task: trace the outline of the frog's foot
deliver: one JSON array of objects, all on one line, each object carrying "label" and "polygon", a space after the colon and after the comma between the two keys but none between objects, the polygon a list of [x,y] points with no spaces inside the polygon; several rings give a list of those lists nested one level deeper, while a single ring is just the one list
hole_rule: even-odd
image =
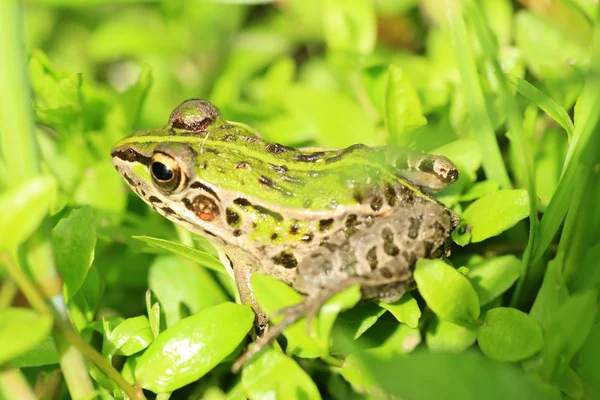
[{"label": "frog's foot", "polygon": [[311,331],[311,324],[313,320],[317,315],[324,304],[327,301],[336,294],[346,289],[356,283],[354,280],[347,280],[335,286],[323,289],[317,294],[308,297],[301,303],[281,309],[273,313],[272,317],[283,316],[280,322],[270,328],[236,360],[232,367],[232,372],[236,373],[248,361],[261,350],[270,344],[288,327],[302,318],[306,318],[306,327],[310,336]]}]

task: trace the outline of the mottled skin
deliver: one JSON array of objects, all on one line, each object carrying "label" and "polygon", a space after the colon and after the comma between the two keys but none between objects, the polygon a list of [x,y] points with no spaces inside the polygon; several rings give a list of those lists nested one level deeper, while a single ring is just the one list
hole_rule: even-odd
[{"label": "mottled skin", "polygon": [[[289,284],[312,299],[315,306],[351,284],[360,283],[364,297],[392,301],[402,296],[418,258],[440,256],[450,233],[458,224],[457,216],[424,192],[434,191],[454,181],[459,176],[455,166],[444,157],[409,153],[396,149],[355,145],[342,150],[322,149],[295,149],[266,141],[253,129],[243,124],[226,121],[215,106],[203,100],[190,100],[174,110],[167,125],[160,128],[137,132],[117,143],[112,150],[113,161],[118,171],[136,193],[158,212],[174,222],[211,240],[235,278],[243,302],[252,305],[256,313],[259,332],[266,327],[267,320],[254,299],[250,282],[250,274],[256,271],[269,274]],[[296,319],[309,308],[290,310],[290,319]],[[166,173],[169,180],[158,179]]]}]

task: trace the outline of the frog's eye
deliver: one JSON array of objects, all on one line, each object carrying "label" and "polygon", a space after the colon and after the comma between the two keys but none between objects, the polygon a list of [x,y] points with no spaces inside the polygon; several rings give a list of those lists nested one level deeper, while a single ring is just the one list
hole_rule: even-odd
[{"label": "frog's eye", "polygon": [[153,155],[150,167],[150,173],[154,184],[161,190],[168,193],[175,193],[180,191],[185,186],[186,180],[185,174],[176,160],[167,154],[157,152]]}]

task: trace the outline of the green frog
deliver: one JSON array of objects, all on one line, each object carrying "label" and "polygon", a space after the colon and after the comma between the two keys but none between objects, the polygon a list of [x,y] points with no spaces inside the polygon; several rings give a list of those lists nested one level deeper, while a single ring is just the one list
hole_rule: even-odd
[{"label": "green frog", "polygon": [[[226,120],[216,106],[205,100],[188,100],[177,107],[171,114],[167,124],[158,128],[136,132],[115,144],[111,154],[114,165],[131,189],[156,211],[175,223],[208,239],[218,251],[221,259],[237,285],[242,302],[251,306],[256,314],[257,343],[236,364],[236,368],[270,342],[286,327],[300,318],[314,316],[326,300],[350,286],[360,285],[362,298],[391,302],[397,301],[412,284],[412,271],[418,259],[448,256],[449,235],[459,222],[458,216],[429,195],[457,180],[459,170],[444,156],[410,152],[390,147],[372,147],[356,144],[344,149],[294,148],[265,140],[255,129],[243,124]],[[272,275],[307,296],[302,304],[282,310],[283,319],[278,325],[268,328],[268,320],[254,297],[250,277],[255,272]]]}]

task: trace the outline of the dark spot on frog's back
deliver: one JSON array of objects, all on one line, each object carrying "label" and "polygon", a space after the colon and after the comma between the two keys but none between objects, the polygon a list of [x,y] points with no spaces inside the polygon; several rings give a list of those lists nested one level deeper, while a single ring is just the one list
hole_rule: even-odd
[{"label": "dark spot on frog's back", "polygon": [[168,207],[164,207],[160,209],[162,210],[164,214],[168,215],[172,215],[176,213],[170,208]]},{"label": "dark spot on frog's back", "polygon": [[245,161],[240,161],[242,162],[238,162],[235,167],[237,169],[245,169],[249,167],[250,167],[250,165],[249,163]]},{"label": "dark spot on frog's back", "polygon": [[371,209],[376,212],[380,210],[382,208],[383,204],[383,200],[380,196],[376,196],[372,199],[371,204]]},{"label": "dark spot on frog's back", "polygon": [[323,232],[324,231],[330,228],[331,228],[332,225],[334,221],[333,219],[324,219],[319,221],[319,231]]},{"label": "dark spot on frog's back", "polygon": [[232,209],[228,207],[226,210],[226,222],[227,222],[229,226],[236,227],[240,225],[241,223],[241,218],[239,214],[235,211]]},{"label": "dark spot on frog's back", "polygon": [[295,268],[298,264],[297,260],[293,254],[290,250],[284,250],[271,259],[276,265],[280,265],[288,269],[290,269]]},{"label": "dark spot on frog's back", "polygon": [[299,162],[316,162],[322,158],[325,153],[326,152],[312,152],[314,153],[306,154],[301,154],[294,157],[295,160]]},{"label": "dark spot on frog's back", "polygon": [[282,153],[286,151],[295,150],[294,148],[289,147],[276,143],[267,143],[264,148],[266,152],[273,154],[278,154]]},{"label": "dark spot on frog's back", "polygon": [[386,201],[389,205],[389,206],[394,207],[396,203],[397,198],[395,197],[397,196],[396,192],[392,186],[389,183],[385,185],[384,194]]},{"label": "dark spot on frog's back", "polygon": [[221,114],[217,107],[208,101],[196,99],[188,100],[179,105],[171,114],[169,121],[170,125],[174,128],[180,129],[193,132],[202,132],[218,118]]},{"label": "dark spot on frog's back", "polygon": [[377,256],[377,249],[376,247],[372,247],[367,253],[366,255],[366,259],[371,269],[372,270],[376,269],[378,263]]}]

